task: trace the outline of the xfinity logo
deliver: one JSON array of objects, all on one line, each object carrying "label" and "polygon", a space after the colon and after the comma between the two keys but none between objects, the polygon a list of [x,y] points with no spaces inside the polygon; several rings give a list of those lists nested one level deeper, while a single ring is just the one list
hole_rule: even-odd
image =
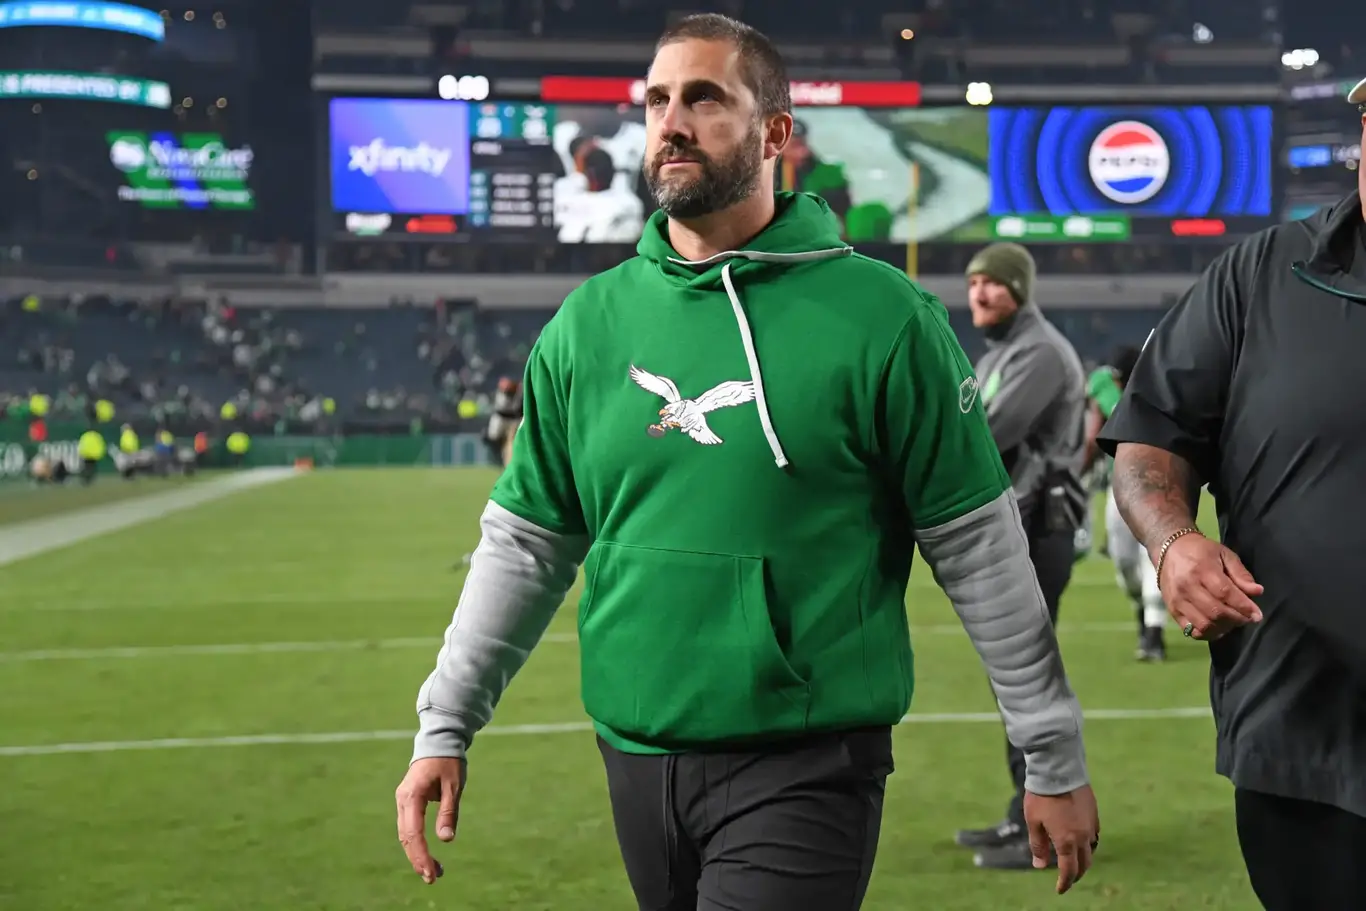
[{"label": "xfinity logo", "polygon": [[367,146],[349,146],[350,160],[348,170],[361,172],[370,178],[380,172],[416,172],[438,177],[443,173],[451,158],[452,150],[434,148],[424,141],[413,147],[388,146],[382,138],[374,138]]}]

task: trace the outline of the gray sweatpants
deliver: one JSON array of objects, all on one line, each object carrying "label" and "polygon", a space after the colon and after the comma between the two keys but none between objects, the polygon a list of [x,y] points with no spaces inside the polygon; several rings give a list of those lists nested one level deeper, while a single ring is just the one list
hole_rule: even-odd
[{"label": "gray sweatpants", "polygon": [[866,891],[879,837],[886,777],[893,769],[890,727],[816,736],[780,746],[723,752],[640,755],[623,753],[600,739],[618,840],[628,876],[641,911],[858,911]]}]

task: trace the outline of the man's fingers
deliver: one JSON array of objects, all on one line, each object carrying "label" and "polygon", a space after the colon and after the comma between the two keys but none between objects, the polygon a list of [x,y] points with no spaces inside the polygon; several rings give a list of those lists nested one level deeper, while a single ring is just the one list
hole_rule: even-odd
[{"label": "man's fingers", "polygon": [[1170,608],[1174,618],[1184,628],[1187,623],[1192,624],[1192,637],[1199,639],[1213,639],[1234,627],[1261,620],[1261,610],[1226,577],[1221,574],[1215,579],[1204,575],[1188,582],[1173,593]]},{"label": "man's fingers", "polygon": [[1255,622],[1261,619],[1261,611],[1243,589],[1225,570],[1222,564],[1218,570],[1210,568],[1201,570],[1195,580],[1218,608],[1210,617],[1216,619],[1221,616],[1239,617],[1242,622]]},{"label": "man's fingers", "polygon": [[[1170,600],[1173,614],[1183,627],[1188,623],[1194,624],[1192,632],[1194,638],[1211,639],[1227,631],[1229,623],[1235,626],[1262,620],[1262,613],[1251,597],[1260,595],[1263,590],[1237,556],[1226,548],[1220,548],[1218,566],[1208,559],[1180,567],[1170,581]],[[1223,625],[1222,632],[1213,628],[1217,625]]]},{"label": "man's fingers", "polygon": [[1033,865],[1037,869],[1045,869],[1049,866],[1050,854],[1050,839],[1045,826],[1041,823],[1031,820],[1028,825],[1029,843]]},{"label": "man's fingers", "polygon": [[1054,847],[1058,858],[1058,877],[1056,886],[1058,894],[1062,894],[1068,891],[1080,876],[1078,850],[1074,840],[1070,836],[1061,840],[1062,844],[1055,843]]},{"label": "man's fingers", "polygon": [[1189,624],[1191,628],[1190,636],[1197,639],[1208,639],[1223,618],[1224,610],[1211,594],[1201,588],[1197,588],[1187,594],[1183,593],[1180,597],[1174,598],[1171,607],[1171,612],[1174,618],[1183,629]]},{"label": "man's fingers", "polygon": [[1093,850],[1089,844],[1079,843],[1077,854],[1077,873],[1074,882],[1078,882],[1086,875],[1093,863]]},{"label": "man's fingers", "polygon": [[445,843],[454,840],[458,816],[458,804],[457,783],[453,778],[447,777],[442,779],[440,786],[440,803],[436,821],[436,829],[438,838]]},{"label": "man's fingers", "polygon": [[1250,572],[1245,566],[1237,555],[1227,548],[1223,548],[1221,554],[1225,573],[1244,593],[1250,596],[1257,596],[1263,594],[1264,587],[1257,583]]},{"label": "man's fingers", "polygon": [[1178,610],[1173,614],[1183,631],[1187,624],[1191,624],[1190,638],[1203,641],[1215,641],[1239,626],[1245,625],[1247,621],[1243,618],[1235,616],[1226,616],[1216,620],[1211,620],[1192,610]]},{"label": "man's fingers", "polygon": [[1258,606],[1241,590],[1232,586],[1222,601],[1220,615],[1235,620],[1240,623],[1259,622],[1262,618],[1262,614]]},{"label": "man's fingers", "polygon": [[398,832],[399,840],[415,872],[423,878],[424,882],[431,883],[440,875],[439,867],[430,853],[425,837],[425,801],[422,797],[400,793],[398,797]]}]

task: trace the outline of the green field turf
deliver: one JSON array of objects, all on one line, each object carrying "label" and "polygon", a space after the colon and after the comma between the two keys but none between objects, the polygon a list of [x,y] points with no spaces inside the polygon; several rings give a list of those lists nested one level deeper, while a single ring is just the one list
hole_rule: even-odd
[{"label": "green field turf", "polygon": [[[482,911],[624,911],[633,908],[611,829],[604,779],[592,736],[579,728],[547,734],[515,727],[581,722],[572,608],[564,610],[499,709],[496,728],[475,742],[457,842],[436,847],[447,876],[428,888],[411,872],[395,837],[393,792],[408,763],[416,690],[430,669],[464,575],[459,558],[476,544],[476,519],[494,476],[479,470],[323,471],[258,489],[0,569],[0,908],[26,911],[137,909],[141,911],[394,911],[398,909],[476,909]],[[1238,857],[1227,782],[1214,776],[1204,648],[1173,636],[1173,661],[1158,667],[1134,663],[1131,612],[1112,585],[1110,563],[1098,557],[1083,563],[1064,602],[1060,634],[1073,682],[1092,717],[1086,731],[1105,833],[1096,868],[1071,896],[1052,895],[1053,873],[983,873],[951,840],[955,827],[995,822],[1007,797],[1001,727],[976,657],[945,602],[919,567],[907,598],[918,655],[917,721],[900,726],[880,852],[866,908],[881,911],[1080,909],[1255,909]],[[130,750],[128,741],[211,738],[209,745]],[[228,745],[212,738],[278,734],[283,742]],[[126,748],[28,748],[96,742]]]}]

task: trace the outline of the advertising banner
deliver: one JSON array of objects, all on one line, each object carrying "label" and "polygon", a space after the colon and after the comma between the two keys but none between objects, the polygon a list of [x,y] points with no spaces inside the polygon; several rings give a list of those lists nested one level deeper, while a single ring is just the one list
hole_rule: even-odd
[{"label": "advertising banner", "polygon": [[86,73],[55,71],[0,71],[0,98],[57,98],[80,99],[126,104],[167,110],[171,104],[171,92],[168,83],[135,78]]},{"label": "advertising banner", "polygon": [[415,212],[445,215],[466,215],[470,208],[470,108],[466,103],[418,99],[333,98],[330,103],[330,164],[333,209],[369,213]]},{"label": "advertising banner", "polygon": [[[809,81],[791,81],[790,86],[791,101],[795,107],[824,106],[895,107],[914,107],[921,103],[921,86],[917,82]],[[644,80],[624,77],[548,76],[540,79],[540,101],[576,104],[644,104],[646,85]]]},{"label": "advertising banner", "polygon": [[255,198],[249,183],[255,153],[249,145],[232,147],[217,133],[183,133],[132,131],[112,131],[106,135],[110,163],[120,173],[122,183],[118,190],[118,198],[151,209],[255,210]]},{"label": "advertising banner", "polygon": [[1260,219],[1269,223],[1273,212],[1273,116],[1269,106],[1065,107],[992,108],[990,114],[991,215],[1124,215],[1134,219]]},{"label": "advertising banner", "polygon": [[1125,216],[1048,216],[1027,215],[1023,216],[994,216],[991,225],[991,237],[1000,240],[1016,240],[1029,243],[1042,242],[1057,242],[1078,243],[1128,241],[1132,235],[1129,219]]},{"label": "advertising banner", "polygon": [[155,12],[126,4],[113,2],[35,2],[20,0],[16,2],[0,3],[0,28],[21,27],[67,27],[99,29],[138,35],[157,41],[165,40],[165,27],[162,18]]}]

